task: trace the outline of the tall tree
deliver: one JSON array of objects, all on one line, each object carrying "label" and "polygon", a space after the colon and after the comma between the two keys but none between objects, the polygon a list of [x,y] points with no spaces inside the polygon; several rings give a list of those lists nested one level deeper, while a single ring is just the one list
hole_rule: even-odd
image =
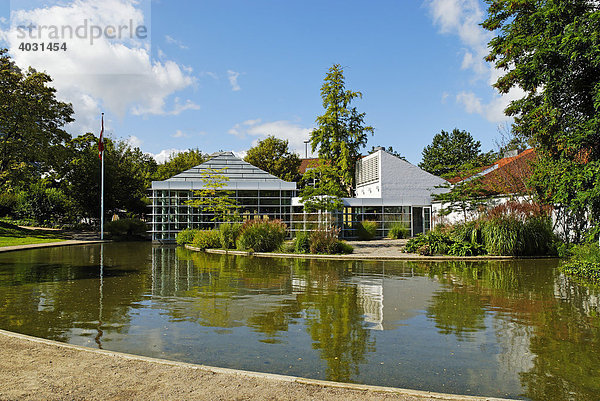
[{"label": "tall tree", "polygon": [[455,128],[451,133],[442,130],[440,134],[436,134],[433,139],[432,144],[425,147],[422,152],[422,161],[418,166],[433,175],[449,178],[464,170],[493,163],[497,157],[493,152],[485,153],[481,153],[481,143],[475,140],[469,132]]},{"label": "tall tree", "polygon": [[298,155],[289,151],[289,141],[280,139],[273,136],[269,136],[263,140],[259,141],[257,145],[249,149],[244,160],[249,163],[271,174],[280,178],[285,181],[297,181],[300,177],[299,169],[301,161]]},{"label": "tall tree", "polygon": [[[156,163],[152,157],[144,153],[138,148],[132,148],[126,141],[120,140],[113,141],[109,138],[105,138],[105,207],[108,213],[113,213],[120,209],[137,215],[145,213],[148,202],[146,192],[156,171]],[[69,163],[63,166],[59,172],[64,190],[73,201],[75,217],[85,217],[98,218],[100,211],[100,162],[98,158],[97,137],[89,133],[75,138],[67,144],[71,154]]]},{"label": "tall tree", "polygon": [[360,155],[360,149],[366,145],[368,138],[368,133],[374,133],[374,128],[364,124],[365,113],[359,113],[356,108],[351,106],[353,99],[362,98],[362,93],[346,90],[342,66],[335,64],[329,69],[321,89],[321,96],[326,113],[316,118],[317,128],[311,132],[311,145],[313,153],[318,150],[319,158],[332,167],[336,169],[340,178],[339,182],[340,190],[349,196],[353,195],[355,184],[355,167]]},{"label": "tall tree", "polygon": [[198,149],[188,149],[187,151],[169,155],[168,159],[163,163],[159,164],[154,179],[160,181],[173,177],[173,176],[203,163],[209,158]]},{"label": "tall tree", "polygon": [[64,153],[60,150],[71,137],[62,127],[73,120],[72,116],[73,112],[71,105],[57,100],[55,94],[56,90],[48,85],[52,79],[46,74],[40,73],[31,68],[23,72],[9,57],[6,49],[0,49],[0,186],[5,190],[19,186],[25,181],[35,180],[61,163],[56,157]]},{"label": "tall tree", "polygon": [[494,85],[502,94],[518,87],[525,92],[524,96],[511,102],[505,113],[515,118],[514,132],[526,138],[537,148],[539,160],[533,180],[542,201],[568,208],[574,216],[581,217],[573,229],[581,235],[589,221],[595,226],[597,236],[600,217],[600,34],[600,8],[597,1],[583,0],[545,0],[541,1],[488,0],[488,17],[482,26],[498,35],[489,42],[490,53],[486,59],[505,72]]}]

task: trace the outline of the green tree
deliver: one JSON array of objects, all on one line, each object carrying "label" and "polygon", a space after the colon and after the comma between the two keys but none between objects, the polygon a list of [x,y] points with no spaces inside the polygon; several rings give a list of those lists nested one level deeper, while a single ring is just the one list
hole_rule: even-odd
[{"label": "green tree", "polygon": [[222,221],[228,221],[234,218],[234,213],[237,209],[237,203],[235,199],[231,197],[231,192],[224,189],[229,181],[229,177],[223,174],[226,168],[221,169],[207,168],[201,172],[201,181],[203,184],[203,189],[195,192],[196,198],[185,202],[193,207],[202,207],[205,211],[213,213],[214,215],[211,221],[219,222]]},{"label": "green tree", "polygon": [[317,167],[307,170],[303,176],[300,184],[304,187],[301,193],[301,200],[307,212],[326,211],[332,211],[339,210],[343,205],[341,198],[346,194],[342,189],[341,178],[337,170],[330,165],[321,163]]},{"label": "green tree", "polygon": [[259,141],[257,145],[249,149],[244,160],[249,163],[271,174],[280,178],[285,181],[297,181],[300,177],[299,169],[301,161],[298,155],[289,151],[289,141],[280,139],[273,136],[269,136],[263,140]]},{"label": "green tree", "polygon": [[9,57],[6,49],[0,49],[0,188],[4,191],[37,181],[42,174],[51,170],[64,162],[57,157],[64,154],[61,149],[71,136],[61,128],[72,120],[73,111],[71,105],[57,100],[55,94],[56,90],[48,85],[52,79],[46,74],[40,73],[31,68],[23,72]]},{"label": "green tree", "polygon": [[[105,137],[105,210],[109,215],[120,209],[138,215],[146,213],[146,207],[149,202],[146,196],[146,192],[156,171],[156,163],[152,157],[144,153],[138,148],[133,148],[124,140],[115,141]],[[98,218],[100,213],[100,181],[101,163],[98,157],[98,138],[89,133],[75,138],[69,142],[70,162],[59,170],[65,193],[72,199],[74,207],[72,212],[75,218]]]},{"label": "green tree", "polygon": [[[336,169],[340,179],[332,181],[329,185],[339,185],[339,189],[349,196],[353,195],[355,184],[355,167],[360,155],[360,149],[366,145],[368,138],[368,133],[374,133],[374,128],[364,124],[365,113],[359,113],[356,108],[351,106],[353,99],[362,98],[362,93],[346,90],[342,66],[335,64],[330,68],[321,89],[321,96],[325,113],[316,119],[317,128],[311,132],[311,145],[313,153],[318,149],[319,158],[326,164]],[[322,179],[329,178],[324,175]]]},{"label": "green tree", "polygon": [[515,133],[528,139],[537,149],[539,159],[532,183],[536,186],[538,195],[542,201],[569,209],[574,216],[579,216],[579,222],[572,227],[580,238],[590,221],[597,228],[600,218],[600,34],[600,12],[597,2],[581,0],[549,1],[485,0],[488,4],[488,17],[482,25],[497,35],[489,43],[490,52],[487,59],[505,73],[493,85],[503,94],[517,87],[525,92],[524,96],[511,102],[505,113],[516,118],[513,127]]},{"label": "green tree", "polygon": [[418,166],[428,172],[437,176],[449,178],[456,175],[466,169],[490,164],[495,161],[496,156],[493,152],[485,153],[481,153],[481,143],[475,140],[469,132],[455,128],[451,133],[442,130],[440,134],[436,134],[433,139],[432,144],[425,147],[422,152],[422,161]]},{"label": "green tree", "polygon": [[202,153],[199,149],[190,149],[184,152],[176,153],[171,154],[165,162],[158,165],[154,179],[158,181],[165,180],[187,170],[203,163],[208,159],[206,155]]}]

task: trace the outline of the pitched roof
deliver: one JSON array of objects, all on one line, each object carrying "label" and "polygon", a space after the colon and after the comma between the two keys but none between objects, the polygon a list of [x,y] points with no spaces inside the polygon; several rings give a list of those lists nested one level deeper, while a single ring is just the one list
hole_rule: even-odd
[{"label": "pitched roof", "polygon": [[301,163],[299,167],[299,170],[300,174],[304,174],[308,169],[316,167],[319,165],[319,158],[304,158],[306,159],[301,159]]},{"label": "pitched roof", "polygon": [[195,189],[203,187],[202,179],[206,170],[211,169],[220,171],[218,174],[228,177],[228,180],[224,189],[251,189],[261,187],[267,189],[277,188],[286,189],[295,189],[297,184],[287,182],[260,169],[244,161],[237,157],[231,152],[218,152],[211,155],[209,160],[201,164],[176,175],[166,180],[153,182],[153,188],[160,189],[167,187],[171,189],[176,189],[180,187],[183,189],[191,188]]},{"label": "pitched roof", "polygon": [[465,175],[449,180],[452,184],[471,180],[478,178],[483,190],[491,195],[514,194],[521,194],[527,192],[528,188],[528,180],[532,172],[532,165],[537,157],[536,150],[531,148],[524,151],[517,155],[509,157],[502,158],[492,165],[479,168],[476,172],[472,172],[468,175]]}]

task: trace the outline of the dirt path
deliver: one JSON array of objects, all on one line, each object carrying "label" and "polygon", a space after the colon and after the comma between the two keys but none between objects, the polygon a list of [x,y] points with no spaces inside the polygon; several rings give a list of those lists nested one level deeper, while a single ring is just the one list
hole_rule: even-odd
[{"label": "dirt path", "polygon": [[412,400],[416,401],[435,400],[492,400],[492,398],[454,396],[406,390],[328,383],[290,377],[207,367],[166,361],[80,347],[15,334],[0,330],[0,400],[229,400]]}]

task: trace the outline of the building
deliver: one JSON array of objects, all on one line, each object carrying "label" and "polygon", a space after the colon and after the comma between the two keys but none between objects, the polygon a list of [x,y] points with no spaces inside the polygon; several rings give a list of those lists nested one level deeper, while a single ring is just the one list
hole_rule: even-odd
[{"label": "building", "polygon": [[[341,230],[341,237],[350,238],[356,237],[356,230],[359,223],[366,220],[378,222],[377,237],[385,237],[390,227],[397,223],[401,223],[408,227],[412,236],[429,231],[431,227],[431,216],[432,194],[446,190],[439,187],[447,183],[444,179],[433,175],[389,153],[380,147],[374,152],[358,161],[356,169],[356,184],[355,197],[342,199],[344,207],[342,211],[334,214],[331,219],[336,221]],[[302,219],[302,206],[300,201],[297,197],[293,200],[294,210],[294,223],[293,230],[302,230],[307,226]],[[306,162],[306,168],[310,168],[311,164]]]},{"label": "building", "polygon": [[[356,237],[358,224],[368,219],[378,223],[377,236],[384,237],[391,226],[400,222],[408,227],[412,236],[431,230],[431,218],[432,193],[444,191],[438,187],[446,183],[446,181],[424,171],[408,162],[388,153],[381,147],[374,152],[358,161],[356,176],[356,198],[343,198],[343,209],[334,213],[307,214],[297,194],[296,183],[284,181],[236,157],[230,152],[221,152],[212,155],[209,161],[163,181],[153,181],[151,189],[151,232],[153,241],[174,241],[177,232],[188,227],[202,229],[211,228],[220,223],[213,221],[214,214],[205,212],[202,207],[191,207],[187,202],[195,198],[195,193],[204,187],[203,179],[210,168],[229,178],[222,190],[231,191],[230,196],[236,200],[239,213],[245,218],[266,216],[284,221],[290,228],[291,233],[308,230],[322,223],[333,224],[340,228],[340,235],[344,238]],[[307,161],[305,168],[311,168]]]},{"label": "building", "polygon": [[211,170],[227,177],[222,190],[230,192],[230,197],[236,200],[239,214],[246,218],[256,216],[280,219],[289,225],[291,217],[291,200],[296,194],[296,183],[284,181],[238,158],[231,152],[220,152],[211,155],[209,161],[162,181],[153,181],[150,191],[151,207],[151,233],[153,241],[162,242],[173,242],[178,232],[186,228],[206,229],[215,227],[219,222],[214,220],[214,214],[206,211],[201,207],[191,207],[187,202],[197,197],[195,193],[204,188],[203,180]]},{"label": "building", "polygon": [[[487,206],[496,206],[511,200],[516,200],[521,202],[530,200],[528,195],[532,190],[527,183],[533,171],[532,165],[538,157],[535,150],[530,148],[521,152],[515,151],[507,152],[504,158],[500,159],[491,165],[482,167],[475,171],[471,171],[468,175],[459,176],[449,180],[452,185],[464,183],[477,179],[478,185],[486,196],[483,200]],[[454,211],[442,217],[442,210],[450,207],[449,203],[433,202],[432,209],[436,221],[453,224],[465,220],[465,215],[460,211]],[[466,211],[468,220],[475,219],[479,216],[479,210]]]}]

